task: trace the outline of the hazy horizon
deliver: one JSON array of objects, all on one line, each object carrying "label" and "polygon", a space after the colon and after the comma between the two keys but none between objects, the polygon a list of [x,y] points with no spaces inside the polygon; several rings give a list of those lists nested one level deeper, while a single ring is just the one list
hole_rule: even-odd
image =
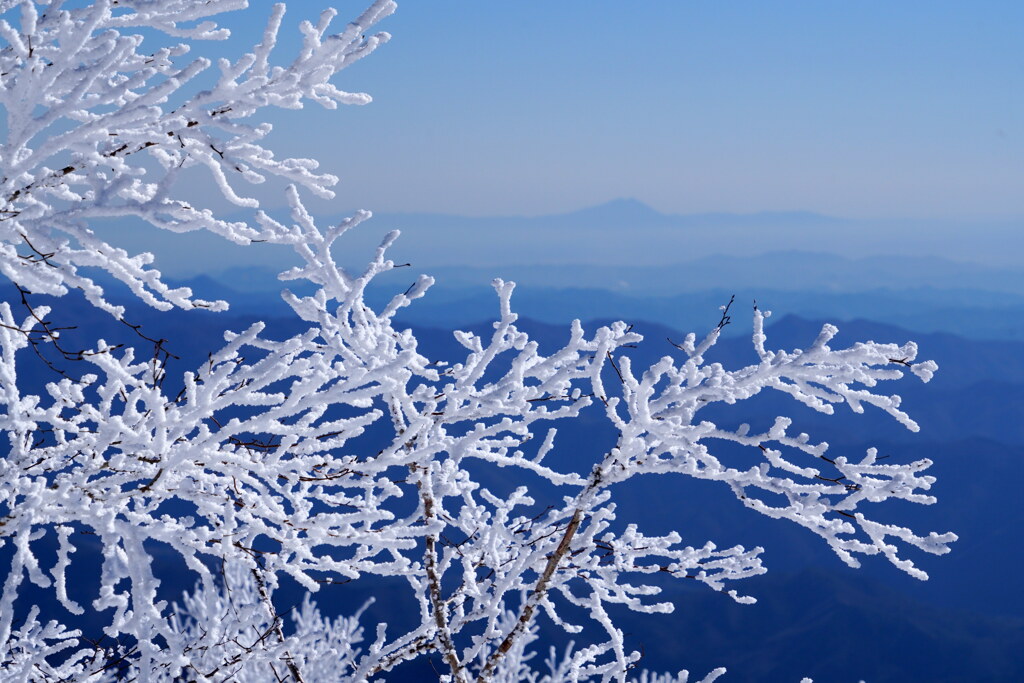
[{"label": "hazy horizon", "polygon": [[[373,211],[376,218],[344,238],[345,261],[357,268],[387,230],[403,230],[392,255],[421,269],[470,264],[493,268],[540,263],[666,265],[720,254],[741,256],[795,250],[863,256],[934,257],[1001,268],[1024,267],[1024,52],[1017,27],[1024,25],[1024,3],[999,0],[824,5],[804,0],[771,7],[746,0],[728,6],[656,0],[626,9],[606,0],[572,0],[539,8],[503,0],[471,4],[440,0],[430,3],[405,3],[379,27],[393,36],[387,44],[337,77],[340,89],[368,92],[375,100],[367,106],[270,112],[273,143],[283,154],[320,159],[322,170],[340,177],[334,200],[307,199],[310,212],[327,222],[360,208]],[[154,235],[153,231],[112,228],[125,234],[116,245],[165,254],[156,265],[170,274],[197,273],[229,262],[273,264],[267,250],[246,250],[199,237]],[[631,207],[638,214],[686,217],[728,214],[749,227],[652,226],[602,215]],[[261,33],[269,6],[228,17],[235,36],[214,50],[236,57],[248,50]],[[310,0],[290,8],[278,49],[282,59],[298,46],[297,23],[333,3]],[[205,173],[197,172],[181,179],[199,204],[229,215],[239,209],[220,200]],[[238,187],[278,214],[284,201],[280,186]],[[548,219],[591,212],[596,223],[564,229]],[[362,5],[340,6],[339,25],[357,15]]]},{"label": "hazy horizon", "polygon": [[[493,269],[495,277],[515,266],[547,265],[661,267],[717,256],[747,258],[783,252],[833,255],[856,260],[867,258],[933,259],[1000,270],[1024,270],[1024,220],[975,221],[911,219],[861,220],[803,210],[754,212],[662,213],[635,199],[618,199],[564,213],[528,216],[465,216],[431,213],[374,212],[374,217],[346,235],[336,247],[343,263],[360,269],[387,232],[398,229],[402,234],[390,253],[397,262],[409,262],[422,271],[455,266]],[[263,245],[237,246],[209,233],[174,234],[122,222],[94,226],[98,233],[132,252],[150,251],[156,255],[156,267],[172,277],[188,277],[233,266],[286,266],[296,257],[288,249]],[[316,216],[321,224],[335,223],[351,212],[337,211]],[[245,212],[233,214],[238,221],[249,217]],[[288,214],[279,209],[273,213],[286,220]]]}]

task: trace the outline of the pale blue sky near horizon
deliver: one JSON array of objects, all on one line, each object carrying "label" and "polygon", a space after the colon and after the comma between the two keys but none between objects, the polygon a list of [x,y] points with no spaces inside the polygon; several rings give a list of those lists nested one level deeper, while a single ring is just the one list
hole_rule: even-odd
[{"label": "pale blue sky near horizon", "polygon": [[[566,212],[621,197],[633,197],[667,213],[807,210],[851,218],[914,218],[980,221],[1024,218],[1024,2],[1009,0],[844,3],[803,0],[769,3],[748,0],[726,3],[657,0],[627,5],[606,0],[564,0],[558,3],[474,2],[405,0],[378,28],[393,33],[393,41],[337,77],[340,88],[369,92],[376,100],[368,106],[274,114],[276,148],[323,161],[324,168],[342,177],[336,200],[312,205],[325,214],[362,206],[380,212],[425,212],[464,215],[532,215]],[[289,26],[327,6],[338,7],[341,21],[356,17],[367,2],[309,0],[289,3]],[[234,23],[240,44],[257,40],[266,12],[258,3]]]}]

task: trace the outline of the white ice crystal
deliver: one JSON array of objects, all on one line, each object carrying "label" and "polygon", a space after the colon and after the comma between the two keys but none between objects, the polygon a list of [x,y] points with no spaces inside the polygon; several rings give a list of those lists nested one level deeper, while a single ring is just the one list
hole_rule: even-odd
[{"label": "white ice crystal", "polygon": [[[267,6],[268,28],[249,54],[215,65],[220,75],[209,89],[192,88],[198,74],[215,66],[189,49],[225,35],[215,16],[247,6],[245,0],[0,0],[0,101],[7,115],[0,157],[0,271],[24,291],[55,295],[79,288],[93,305],[119,318],[123,312],[82,269],[102,269],[156,308],[226,307],[165,284],[147,254],[131,254],[99,238],[89,226],[129,216],[174,233],[205,229],[239,244],[261,241],[292,247],[302,263],[280,277],[316,285],[308,297],[282,292],[306,330],[281,342],[259,324],[226,335],[225,345],[182,378],[182,392],[164,393],[160,367],[143,354],[98,342],[83,358],[91,373],[50,383],[44,395],[22,394],[17,373],[39,342],[38,320],[0,303],[0,418],[9,448],[0,463],[0,541],[12,551],[0,598],[0,672],[5,680],[230,680],[361,681],[384,675],[406,661],[435,653],[449,681],[688,681],[687,672],[663,676],[629,671],[638,659],[607,612],[612,604],[647,613],[672,611],[672,604],[659,600],[655,577],[687,577],[746,602],[728,583],[765,572],[758,548],[684,545],[678,532],[651,536],[635,524],[617,524],[614,485],[645,474],[679,473],[726,483],[743,506],[809,529],[854,567],[861,555],[881,555],[912,576],[925,577],[902,553],[906,546],[941,555],[955,538],[872,521],[872,505],[894,498],[930,504],[928,462],[879,462],[873,449],[858,461],[828,456],[827,445],[793,433],[785,416],[764,433],[723,429],[697,415],[700,410],[774,389],[826,414],[842,403],[858,412],[873,405],[915,431],[898,398],[875,389],[909,370],[927,382],[935,363],[916,363],[916,346],[868,343],[833,350],[834,327],[828,325],[805,351],[769,351],[759,310],[753,315],[757,364],[733,370],[704,361],[722,326],[698,342],[694,334],[650,368],[635,368],[622,348],[642,341],[624,322],[588,331],[573,322],[562,347],[546,354],[516,323],[511,283],[495,280],[499,316],[488,336],[455,332],[466,353],[441,364],[421,355],[413,332],[395,327],[394,316],[432,286],[425,275],[377,311],[363,299],[371,280],[396,266],[386,254],[397,233],[389,235],[363,273],[343,271],[331,256],[334,242],[371,215],[362,211],[336,226],[320,229],[303,205],[302,191],[329,198],[335,180],[309,159],[278,158],[262,145],[271,127],[254,119],[263,108],[366,103],[368,96],[341,91],[330,79],[389,39],[369,32],[395,5],[381,0],[334,34],[332,10],[302,25],[302,47],[282,66],[271,65],[284,5]],[[408,633],[369,623],[358,605],[340,620],[325,620],[308,598],[288,621],[277,613],[273,593],[286,575],[314,594],[323,583],[383,575],[404,581],[422,619]],[[617,442],[604,453],[580,453],[570,469],[544,456],[560,446],[555,423],[576,418],[591,405],[617,430]],[[51,591],[69,615],[99,614],[116,646],[96,648],[56,619],[40,623],[38,608],[19,616],[14,602],[26,580]],[[227,199],[252,213],[249,220],[221,219],[176,194],[175,179],[190,167],[206,171]],[[102,542],[102,575],[89,603],[74,602],[66,591],[80,531]],[[198,588],[177,606],[157,599],[160,569],[146,545],[156,542],[172,551],[197,578]],[[574,634],[587,625],[603,630],[604,640],[539,661],[531,647],[543,618]],[[291,218],[284,222],[264,213],[250,186],[270,176],[287,179]],[[474,474],[489,466],[523,481],[509,496],[488,490]],[[752,464],[736,470],[714,456],[722,440],[748,446]],[[356,450],[352,443],[371,428],[388,433],[378,452]],[[52,536],[59,550],[51,567],[40,561],[34,548]]]}]

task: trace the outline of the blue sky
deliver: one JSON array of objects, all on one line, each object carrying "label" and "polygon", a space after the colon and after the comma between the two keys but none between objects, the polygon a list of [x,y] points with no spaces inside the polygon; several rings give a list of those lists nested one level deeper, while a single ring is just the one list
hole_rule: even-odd
[{"label": "blue sky", "polygon": [[[274,117],[279,148],[318,158],[343,179],[338,198],[323,211],[363,207],[386,212],[435,212],[468,215],[530,215],[568,211],[620,197],[635,197],[664,212],[808,210],[855,218],[999,219],[1024,216],[1024,3],[1017,0],[846,3],[825,1],[737,2],[562,0],[558,3],[446,0],[405,0],[381,28],[394,34],[392,42],[339,77],[339,86],[371,93],[374,104],[330,113],[315,107]],[[292,22],[332,3],[345,19],[358,15],[363,1],[289,3]],[[256,2],[237,34],[255,39],[264,13]]]}]

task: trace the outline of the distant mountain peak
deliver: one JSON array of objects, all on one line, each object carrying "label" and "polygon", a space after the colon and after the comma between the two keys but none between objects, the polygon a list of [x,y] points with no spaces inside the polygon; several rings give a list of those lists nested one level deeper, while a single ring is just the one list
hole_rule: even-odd
[{"label": "distant mountain peak", "polygon": [[599,221],[605,224],[627,222],[637,225],[690,225],[713,226],[725,225],[736,226],[774,226],[783,225],[796,226],[838,224],[845,223],[844,219],[804,210],[780,211],[762,211],[750,213],[725,212],[663,213],[634,198],[618,198],[599,204],[556,216],[538,216],[531,220],[538,221],[553,219],[572,222],[582,221],[586,222]]},{"label": "distant mountain peak", "polygon": [[625,197],[610,200],[593,208],[612,210],[622,210],[639,211],[651,213],[659,213],[653,208],[641,201],[635,198]]},{"label": "distant mountain peak", "polygon": [[603,218],[622,219],[630,219],[634,220],[640,218],[644,219],[663,218],[664,215],[643,202],[634,198],[618,198],[607,202],[575,211],[565,215],[576,217],[598,215]]}]

